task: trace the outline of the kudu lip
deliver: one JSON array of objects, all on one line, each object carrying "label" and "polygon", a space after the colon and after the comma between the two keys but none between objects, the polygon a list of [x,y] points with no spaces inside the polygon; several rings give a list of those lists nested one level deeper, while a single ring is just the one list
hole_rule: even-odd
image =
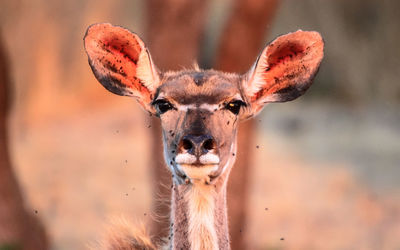
[{"label": "kudu lip", "polygon": [[200,156],[201,157],[196,157],[195,155],[187,153],[180,153],[176,155],[175,160],[176,163],[179,164],[198,166],[200,167],[204,165],[217,165],[221,162],[219,156],[211,152]]},{"label": "kudu lip", "polygon": [[203,183],[210,184],[212,180],[218,176],[215,176],[219,168],[220,159],[218,155],[212,153],[208,153],[199,157],[193,155],[186,152],[177,154],[175,158],[176,167],[174,168],[176,175],[183,181],[180,183]]},{"label": "kudu lip", "polygon": [[185,164],[181,164],[183,165],[178,165],[179,170],[185,174],[185,175],[184,179],[186,184],[191,183],[201,183],[209,184],[213,181],[212,180],[216,178],[213,174],[218,170],[219,166],[218,164],[201,165]]}]

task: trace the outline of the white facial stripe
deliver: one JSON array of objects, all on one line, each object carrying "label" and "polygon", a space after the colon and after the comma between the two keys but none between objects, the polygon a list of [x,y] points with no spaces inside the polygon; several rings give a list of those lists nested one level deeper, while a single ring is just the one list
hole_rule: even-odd
[{"label": "white facial stripe", "polygon": [[[188,111],[188,109],[199,109],[206,110],[210,112],[214,112],[220,108],[220,106],[219,104],[215,104],[203,103],[198,106],[194,104],[186,104],[188,105],[183,104],[179,104],[177,105],[177,109],[180,111]],[[236,100],[242,100],[240,94],[236,94],[236,95],[231,98],[231,99]],[[161,97],[161,94],[160,95]]]},{"label": "white facial stripe", "polygon": [[199,160],[201,164],[219,164],[220,160],[218,156],[216,154],[208,153],[204,155],[201,155],[199,159]]},{"label": "white facial stripe", "polygon": [[177,105],[177,107],[179,111],[183,111],[185,112],[189,110],[190,109],[194,110],[195,109],[201,109],[206,110],[212,112],[214,112],[217,108],[218,110],[218,104],[210,104],[204,103],[199,106],[197,106],[193,104],[186,105],[180,104],[182,105]]},{"label": "white facial stripe", "polygon": [[218,104],[210,104],[205,103],[201,104],[199,108],[202,109],[207,110],[211,112],[213,112],[217,110],[218,110],[219,107]]},{"label": "white facial stripe", "polygon": [[182,111],[187,112],[189,108],[190,109],[194,109],[197,107],[193,104],[189,104],[191,105],[177,105],[177,109],[180,111]]},{"label": "white facial stripe", "polygon": [[195,156],[188,153],[181,153],[176,156],[175,160],[177,164],[194,164],[192,163],[196,162],[196,158]]}]

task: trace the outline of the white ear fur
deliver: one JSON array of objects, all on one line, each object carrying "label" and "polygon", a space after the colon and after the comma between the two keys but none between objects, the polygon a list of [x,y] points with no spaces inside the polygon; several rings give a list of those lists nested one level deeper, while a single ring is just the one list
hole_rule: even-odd
[{"label": "white ear fur", "polygon": [[302,95],[311,86],[313,78],[317,72],[323,57],[324,42],[318,32],[297,30],[298,31],[281,36],[276,39],[266,46],[252,67],[243,79],[242,83],[245,94],[250,102],[253,114],[259,112],[265,103],[274,102],[284,102],[293,100]]},{"label": "white ear fur", "polygon": [[158,71],[153,63],[149,52],[140,37],[126,29],[106,23],[101,23],[90,26],[87,31],[84,38],[84,46],[89,59],[89,63],[97,79],[106,89],[115,94],[119,95],[136,97],[139,103],[148,111],[153,112],[151,102],[156,90],[160,84],[160,80]]},{"label": "white ear fur", "polygon": [[265,69],[260,65],[268,65],[268,64],[266,56],[266,52],[265,52],[267,48],[264,48],[264,49],[255,62],[252,67],[249,71],[248,76],[249,76],[244,83],[244,90],[247,96],[253,96],[262,89],[265,84],[265,79],[263,78],[263,74]]},{"label": "white ear fur", "polygon": [[137,76],[144,84],[149,90],[149,91],[154,93],[158,87],[160,82],[159,75],[158,71],[152,61],[151,56],[146,47],[143,51],[144,52],[140,53],[137,67],[137,73],[136,71]]}]

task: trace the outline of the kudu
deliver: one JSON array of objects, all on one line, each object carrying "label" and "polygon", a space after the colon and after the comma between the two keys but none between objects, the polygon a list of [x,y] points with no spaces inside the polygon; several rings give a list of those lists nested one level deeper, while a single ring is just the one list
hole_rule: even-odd
[{"label": "kudu", "polygon": [[[89,27],[84,38],[84,44],[94,75],[105,88],[114,94],[134,97],[147,112],[160,118],[164,145],[164,156],[173,179],[171,203],[171,223],[168,247],[174,249],[230,249],[230,243],[228,229],[226,201],[226,190],[227,182],[236,154],[236,138],[238,122],[249,118],[259,113],[266,103],[291,101],[302,95],[309,88],[322,60],[324,43],[318,32],[298,31],[281,36],[266,46],[251,69],[244,75],[225,73],[213,70],[200,70],[197,66],[192,69],[173,72],[159,72],[152,60],[149,52],[140,38],[126,29],[108,24],[96,24]],[[120,233],[116,232],[105,245],[105,249],[156,249],[155,245],[142,234],[131,234],[125,227]]]},{"label": "kudu", "polygon": [[[241,73],[246,72],[265,44],[265,37],[270,32],[271,25],[279,5],[280,0],[239,0],[227,1],[221,8],[229,11],[217,39],[214,55],[207,59],[203,57],[206,41],[210,41],[211,33],[207,27],[210,18],[210,1],[202,0],[181,1],[171,0],[148,0],[146,8],[146,23],[143,34],[154,61],[159,69],[178,70],[182,69],[182,65],[191,65],[196,58],[200,60],[201,64],[207,67],[211,66],[219,71]],[[253,241],[248,241],[249,190],[254,168],[252,155],[256,149],[254,140],[259,122],[254,119],[249,119],[244,122],[239,123],[237,138],[237,142],[240,147],[233,167],[236,170],[230,173],[227,190],[227,198],[229,229],[232,249],[239,250],[252,247]],[[152,216],[149,225],[151,234],[155,241],[168,236],[171,192],[170,188],[172,181],[163,160],[161,126],[159,119],[153,115],[151,119],[150,137],[152,156],[148,165],[151,176],[154,180],[151,186],[153,195],[151,210],[156,216]],[[167,48],[170,53],[164,53]]]}]

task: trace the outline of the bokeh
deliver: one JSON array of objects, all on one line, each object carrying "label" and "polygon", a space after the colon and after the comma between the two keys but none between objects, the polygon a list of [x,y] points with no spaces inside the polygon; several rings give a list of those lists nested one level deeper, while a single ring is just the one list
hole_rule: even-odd
[{"label": "bokeh", "polygon": [[[247,234],[250,249],[400,249],[400,52],[399,1],[346,0],[283,0],[279,5],[274,19],[265,35],[265,44],[276,36],[299,29],[320,31],[326,42],[325,57],[313,85],[305,95],[294,102],[268,105],[256,120],[258,125],[252,154],[254,165],[249,188],[248,223],[241,230]],[[150,210],[152,198],[150,164],[152,157],[150,119],[132,99],[110,95],[95,79],[88,65],[82,39],[87,27],[92,23],[108,22],[126,27],[140,35],[146,40],[146,2],[142,0],[95,1],[91,0],[52,1],[38,0],[2,0],[0,4],[1,39],[6,54],[11,90],[8,94],[12,105],[8,121],[8,141],[11,163],[18,181],[27,210],[44,225],[51,249],[83,249],[100,237],[110,217],[122,215],[135,221],[147,222],[156,216]],[[207,24],[199,64],[205,68],[212,67],[218,38],[231,7],[231,0],[213,0],[208,7]]]}]

